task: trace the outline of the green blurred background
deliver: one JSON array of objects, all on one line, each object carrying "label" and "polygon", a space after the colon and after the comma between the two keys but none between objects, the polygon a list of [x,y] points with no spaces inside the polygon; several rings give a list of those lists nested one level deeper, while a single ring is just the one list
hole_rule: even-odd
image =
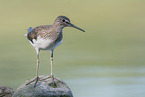
[{"label": "green blurred background", "polygon": [[[85,33],[82,32],[73,28],[65,28],[63,31],[64,39],[63,37],[63,42],[60,46],[55,49],[54,56],[54,65],[53,67],[55,76],[60,78],[66,82],[72,90],[75,97],[145,97],[145,29],[145,0],[0,0],[0,84],[6,85],[15,89],[18,87],[28,79],[35,77],[36,57],[36,53],[34,48],[31,45],[24,34],[26,34],[29,27],[35,27],[41,25],[48,25],[52,24],[57,16],[62,15],[69,17],[72,23],[86,31]],[[39,75],[50,75],[50,53],[47,51],[41,51],[40,56],[40,64]]]}]

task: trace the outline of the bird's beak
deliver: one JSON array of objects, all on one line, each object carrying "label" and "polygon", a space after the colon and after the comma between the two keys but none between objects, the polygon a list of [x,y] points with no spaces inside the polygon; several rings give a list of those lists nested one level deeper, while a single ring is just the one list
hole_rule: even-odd
[{"label": "bird's beak", "polygon": [[70,22],[70,27],[72,27],[82,31],[85,32],[84,30],[78,27],[71,23]]}]

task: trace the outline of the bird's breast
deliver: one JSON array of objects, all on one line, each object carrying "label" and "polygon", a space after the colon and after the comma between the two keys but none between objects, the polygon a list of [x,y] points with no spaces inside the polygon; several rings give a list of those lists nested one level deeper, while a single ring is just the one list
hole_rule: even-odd
[{"label": "bird's breast", "polygon": [[35,48],[39,48],[41,50],[50,50],[54,49],[62,43],[62,35],[61,34],[56,38],[52,37],[54,38],[50,37],[45,38],[47,37],[41,37],[41,35],[38,36],[37,39],[33,39],[33,43],[31,43]]},{"label": "bird's breast", "polygon": [[36,48],[45,49],[49,47],[53,42],[53,40],[48,38],[47,39],[45,38],[40,37],[42,36],[38,36],[36,41],[34,38],[33,41],[32,45]]}]

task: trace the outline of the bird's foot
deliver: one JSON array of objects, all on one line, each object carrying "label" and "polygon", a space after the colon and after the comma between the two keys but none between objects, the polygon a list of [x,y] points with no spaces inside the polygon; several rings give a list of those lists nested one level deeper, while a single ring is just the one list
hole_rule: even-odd
[{"label": "bird's foot", "polygon": [[36,77],[36,78],[32,80],[25,84],[28,85],[35,81],[34,87],[36,87],[36,85],[39,79],[39,77]]},{"label": "bird's foot", "polygon": [[52,82],[51,86],[55,88],[56,86],[57,88],[57,86],[54,79],[55,79],[53,75],[50,76]]},{"label": "bird's foot", "polygon": [[46,77],[42,79],[38,77],[36,77],[36,78],[32,80],[25,84],[28,85],[35,81],[34,86],[35,88],[36,86],[38,81],[46,81],[46,83],[48,78],[49,80],[50,78],[51,82],[49,85],[52,87],[56,88],[57,86],[55,82],[55,80],[58,80],[56,79],[55,79],[53,75],[52,75],[48,77]]},{"label": "bird's foot", "polygon": [[39,77],[37,77],[36,76],[35,81],[34,87],[36,87],[36,85],[39,79]]}]

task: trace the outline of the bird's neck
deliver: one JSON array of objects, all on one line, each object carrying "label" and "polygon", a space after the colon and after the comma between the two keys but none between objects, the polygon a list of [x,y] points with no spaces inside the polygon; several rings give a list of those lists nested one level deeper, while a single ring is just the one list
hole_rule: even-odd
[{"label": "bird's neck", "polygon": [[54,23],[56,24],[53,24],[53,28],[58,32],[62,32],[62,31],[64,27],[58,23],[59,24]]}]

